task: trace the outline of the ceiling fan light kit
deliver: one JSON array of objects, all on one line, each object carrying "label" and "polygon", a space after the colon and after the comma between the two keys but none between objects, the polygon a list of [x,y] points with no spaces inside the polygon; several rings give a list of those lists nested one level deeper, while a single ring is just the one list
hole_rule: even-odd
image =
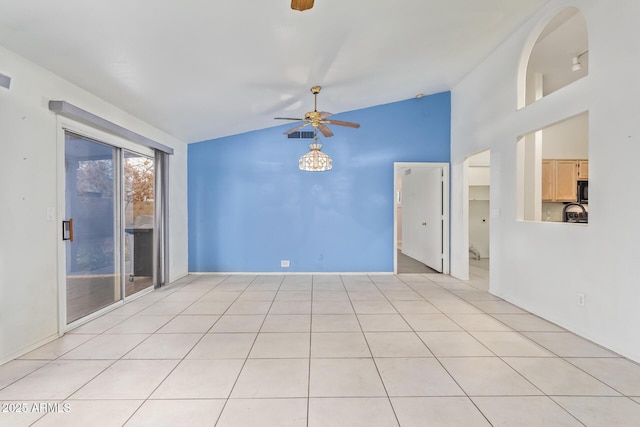
[{"label": "ceiling fan light kit", "polygon": [[303,171],[318,172],[327,171],[332,169],[332,159],[328,154],[321,152],[322,144],[318,143],[316,138],[312,144],[309,144],[309,152],[300,157],[299,162],[299,169]]},{"label": "ceiling fan light kit", "polygon": [[301,11],[307,10],[312,8],[314,4],[314,0],[292,0],[291,3],[291,9]]}]

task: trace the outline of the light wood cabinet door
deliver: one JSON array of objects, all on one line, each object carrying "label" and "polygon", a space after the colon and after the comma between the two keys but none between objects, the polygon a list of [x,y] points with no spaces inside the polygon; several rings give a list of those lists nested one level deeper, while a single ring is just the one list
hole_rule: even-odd
[{"label": "light wood cabinet door", "polygon": [[588,180],[589,178],[589,164],[588,160],[579,160],[578,163],[578,180]]},{"label": "light wood cabinet door", "polygon": [[542,201],[563,202],[577,202],[577,179],[588,179],[579,174],[581,168],[588,178],[588,161],[580,160],[571,160],[547,159],[542,161],[542,186],[541,190],[542,196]]},{"label": "light wood cabinet door", "polygon": [[577,176],[578,165],[575,160],[555,160],[555,200],[563,202],[573,202],[577,201]]}]

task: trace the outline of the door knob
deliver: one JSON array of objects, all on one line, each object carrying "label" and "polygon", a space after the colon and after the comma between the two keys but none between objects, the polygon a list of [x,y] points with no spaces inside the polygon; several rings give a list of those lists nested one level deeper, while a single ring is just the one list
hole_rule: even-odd
[{"label": "door knob", "polygon": [[425,226],[428,224],[426,222],[421,222],[423,223],[420,225]]}]

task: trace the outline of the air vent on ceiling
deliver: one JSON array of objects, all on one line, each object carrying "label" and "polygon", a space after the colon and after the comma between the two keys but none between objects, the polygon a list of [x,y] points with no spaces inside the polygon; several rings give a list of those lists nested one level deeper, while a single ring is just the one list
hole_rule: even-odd
[{"label": "air vent on ceiling", "polygon": [[297,131],[289,134],[288,133],[288,138],[301,139],[311,139],[315,136],[313,131]]}]

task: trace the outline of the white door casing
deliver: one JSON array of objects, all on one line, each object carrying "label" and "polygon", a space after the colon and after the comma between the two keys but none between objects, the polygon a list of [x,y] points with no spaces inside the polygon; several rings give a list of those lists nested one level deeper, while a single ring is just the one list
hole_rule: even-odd
[{"label": "white door casing", "polygon": [[[448,176],[449,168],[447,163],[395,163],[395,175],[402,178],[402,192],[400,198],[395,197],[396,204],[402,203],[402,253],[420,261],[438,272],[449,274],[448,240],[449,236]],[[394,270],[397,274],[397,258],[394,265]],[[398,220],[397,215],[395,223],[397,228]]]}]

